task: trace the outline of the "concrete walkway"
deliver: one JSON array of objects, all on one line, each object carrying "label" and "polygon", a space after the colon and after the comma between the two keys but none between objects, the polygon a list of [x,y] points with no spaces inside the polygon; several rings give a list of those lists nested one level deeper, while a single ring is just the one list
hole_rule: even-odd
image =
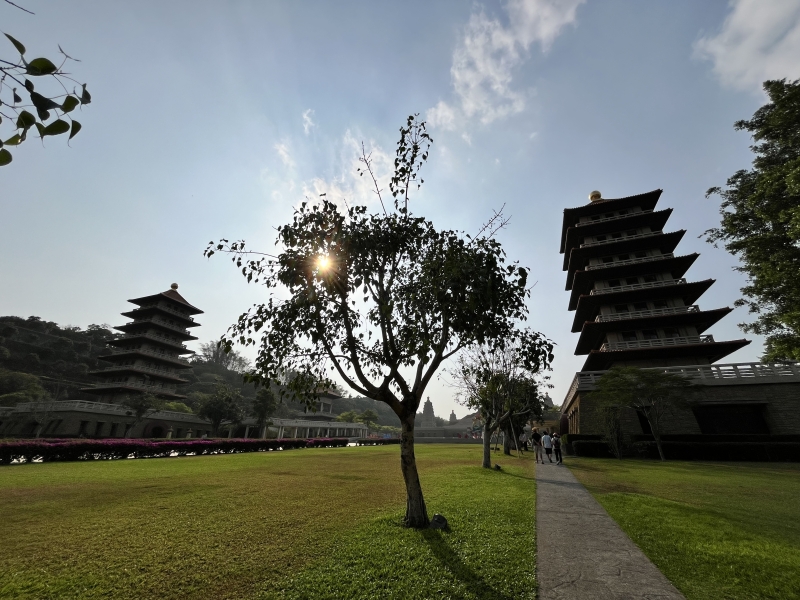
[{"label": "concrete walkway", "polygon": [[537,487],[536,502],[537,567],[539,584],[539,599],[544,600],[581,600],[662,599],[677,600],[685,598],[664,576],[619,527],[565,466],[549,464],[537,465],[536,474]]}]

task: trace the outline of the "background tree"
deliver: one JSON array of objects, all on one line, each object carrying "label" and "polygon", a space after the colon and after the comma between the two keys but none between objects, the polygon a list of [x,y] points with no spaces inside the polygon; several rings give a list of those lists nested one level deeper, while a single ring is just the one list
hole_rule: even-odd
[{"label": "background tree", "polygon": [[211,422],[213,435],[217,437],[222,421],[228,421],[235,423],[241,422],[242,414],[240,407],[240,392],[224,384],[217,384],[214,392],[199,408],[197,412],[198,416],[207,419]]},{"label": "background tree", "polygon": [[491,344],[476,344],[460,355],[455,368],[450,371],[458,391],[458,400],[464,405],[479,412],[483,426],[483,468],[491,468],[491,437],[499,430],[505,431],[504,453],[510,453],[512,438],[515,448],[522,428],[527,421],[541,418],[544,408],[536,376],[548,369],[553,359],[553,343],[539,333],[525,330],[511,332],[506,338]]},{"label": "background tree", "polygon": [[771,102],[758,109],[750,120],[735,122],[735,129],[751,131],[755,144],[750,147],[756,155],[752,170],[740,170],[727,180],[727,188],[712,187],[706,195],[718,194],[722,197],[720,227],[705,231],[707,241],[716,244],[721,241],[727,250],[740,259],[742,265],[736,269],[747,274],[749,283],[741,290],[745,297],[736,302],[737,306],[747,305],[751,314],[757,315],[755,322],[739,325],[745,331],[766,336],[764,361],[785,360],[800,360],[800,81],[765,81],[764,88]]},{"label": "background tree", "polygon": [[347,422],[352,423],[357,422],[358,417],[358,413],[354,411],[346,411],[337,415],[335,420],[339,422]]},{"label": "background tree", "polygon": [[342,209],[326,199],[314,204],[304,203],[295,211],[293,222],[278,228],[278,256],[248,251],[243,241],[210,243],[204,255],[227,252],[249,282],[261,283],[271,291],[269,299],[242,315],[221,340],[228,351],[236,344],[260,346],[251,379],[268,386],[289,369],[297,373],[284,390],[313,407],[318,389],[331,386],[330,373],[335,372],[354,392],[389,405],[398,417],[402,428],[400,455],[407,499],[405,524],[423,528],[430,524],[414,457],[414,420],[426,387],[444,360],[473,343],[505,337],[517,321],[526,315],[527,270],[515,264],[505,264],[506,255],[492,235],[504,222],[498,213],[475,238],[456,231],[439,230],[428,220],[410,214],[409,194],[423,183],[419,175],[432,141],[423,123],[411,115],[402,129],[389,188],[394,204],[387,207],[372,168],[370,156],[363,151],[361,175],[372,177],[381,211],[370,215],[364,205]]},{"label": "background tree", "polygon": [[273,391],[269,388],[264,387],[258,390],[256,397],[252,403],[252,413],[260,430],[266,426],[268,418],[276,413],[278,406],[278,399]]},{"label": "background tree", "polygon": [[365,424],[368,429],[368,434],[372,426],[378,421],[378,415],[376,411],[369,409],[367,409],[357,417],[358,421]]},{"label": "background tree", "polygon": [[132,431],[136,425],[154,413],[162,409],[165,403],[164,400],[151,393],[131,394],[126,396],[121,403],[127,410],[126,415],[132,419],[127,424],[124,436],[126,438],[130,437]]},{"label": "background tree", "polygon": [[227,351],[216,341],[200,344],[200,350],[195,356],[194,362],[217,365],[225,369],[242,374],[249,370],[251,367],[250,361],[235,350]]},{"label": "background tree", "polygon": [[591,396],[603,407],[631,408],[646,418],[657,446],[661,461],[665,460],[662,444],[662,427],[664,417],[673,413],[677,405],[688,402],[692,393],[692,383],[683,376],[651,369],[642,369],[634,367],[612,367],[599,380],[596,385],[596,390],[591,392]]},{"label": "background tree", "polygon": [[42,386],[38,377],[25,373],[12,371],[4,369],[0,369],[0,406],[14,406],[19,403],[24,402],[35,402],[46,396],[46,391]]},{"label": "background tree", "polygon": [[[14,159],[8,148],[26,141],[29,130],[35,129],[41,139],[68,133],[71,140],[80,130],[82,125],[70,114],[78,107],[89,104],[92,100],[85,83],[81,84],[63,69],[67,61],[79,62],[69,56],[58,46],[60,57],[58,65],[46,57],[26,58],[27,49],[21,42],[8,34],[4,34],[19,56],[7,55],[8,59],[0,58],[0,128],[0,132],[9,128],[15,132],[4,141],[0,141],[0,166],[8,165]],[[49,90],[42,86],[47,80],[51,83]],[[28,103],[22,97],[27,95]]]}]

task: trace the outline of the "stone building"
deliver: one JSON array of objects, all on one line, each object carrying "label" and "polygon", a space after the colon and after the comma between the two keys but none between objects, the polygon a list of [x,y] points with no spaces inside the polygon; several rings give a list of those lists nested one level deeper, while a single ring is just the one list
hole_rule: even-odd
[{"label": "stone building", "polygon": [[[572,331],[580,334],[574,354],[587,356],[582,371],[577,374],[562,406],[562,431],[583,434],[601,433],[589,392],[605,371],[615,365],[648,368],[680,373],[694,381],[701,392],[692,406],[680,407],[665,426],[666,434],[734,433],[744,429],[757,433],[800,433],[800,368],[795,364],[783,365],[741,364],[717,365],[713,364],[751,342],[744,340],[718,341],[706,331],[733,309],[729,308],[702,309],[695,303],[715,280],[689,281],[684,276],[699,254],[677,255],[675,249],[686,231],[663,231],[673,209],[655,210],[663,190],[655,191],[619,199],[603,199],[599,192],[593,192],[588,205],[565,209],[561,237],[562,268],[567,272],[566,291],[570,291],[569,310],[575,311]],[[626,434],[638,434],[650,432],[645,419],[631,411],[622,419]]]}]

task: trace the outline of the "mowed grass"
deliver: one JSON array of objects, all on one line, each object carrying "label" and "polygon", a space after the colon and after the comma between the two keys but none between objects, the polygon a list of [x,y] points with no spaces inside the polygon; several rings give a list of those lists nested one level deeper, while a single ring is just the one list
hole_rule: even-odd
[{"label": "mowed grass", "polygon": [[516,598],[535,597],[534,485],[532,460],[504,457],[502,472],[480,469],[480,446],[419,445],[416,453],[429,513],[441,512],[450,520],[450,532],[406,530],[400,524],[406,502],[397,447],[367,447],[87,463],[45,463],[0,468],[0,599],[128,598]]},{"label": "mowed grass", "polygon": [[689,600],[800,599],[800,464],[666,462],[602,459],[571,459],[568,464],[572,471],[642,550]]}]

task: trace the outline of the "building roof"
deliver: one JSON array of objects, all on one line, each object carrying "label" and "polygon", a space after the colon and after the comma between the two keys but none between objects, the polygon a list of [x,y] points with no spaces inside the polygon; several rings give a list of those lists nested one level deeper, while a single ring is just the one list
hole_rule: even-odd
[{"label": "building roof", "polygon": [[587,357],[581,371],[607,370],[617,363],[631,364],[637,362],[644,363],[681,358],[705,359],[712,363],[717,361],[749,344],[750,340],[740,339],[741,340],[705,342],[672,346],[630,349],[609,351],[592,350]]},{"label": "building roof", "polygon": [[676,281],[673,285],[665,285],[661,286],[628,290],[604,294],[588,295],[581,295],[578,300],[575,317],[573,322],[572,333],[581,331],[585,322],[594,320],[599,313],[600,306],[660,299],[681,298],[685,305],[691,305],[716,282],[712,278],[703,281],[682,283]]},{"label": "building roof", "polygon": [[607,333],[628,330],[636,330],[663,327],[677,327],[691,325],[695,326],[700,335],[733,310],[728,307],[711,310],[657,315],[613,321],[588,321],[584,323],[574,355],[588,354],[591,350],[599,348]]},{"label": "building roof", "polygon": [[562,226],[561,245],[563,248],[567,229],[575,225],[581,217],[604,213],[608,211],[612,211],[640,206],[643,210],[653,210],[657,203],[663,190],[659,189],[646,193],[615,199],[602,199],[598,201],[592,202],[579,207],[564,209],[564,216]]},{"label": "building roof", "polygon": [[666,233],[655,232],[634,237],[624,237],[606,242],[580,247],[571,248],[564,256],[563,269],[568,271],[567,280],[571,279],[574,271],[584,269],[588,263],[590,259],[645,250],[659,249],[663,253],[673,252],[684,235],[685,230]]},{"label": "building roof", "polygon": [[672,213],[673,209],[669,208],[661,211],[650,211],[631,213],[613,219],[595,222],[590,222],[568,227],[565,236],[562,240],[561,253],[565,253],[566,249],[580,246],[580,240],[585,237],[611,233],[618,231],[648,226],[653,231],[660,231],[665,225]]},{"label": "building roof", "polygon": [[186,301],[177,291],[177,289],[169,289],[169,290],[153,295],[128,300],[128,302],[141,306],[155,302],[161,299],[166,299],[179,304],[188,310],[189,314],[202,314],[203,311],[195,307]]}]

